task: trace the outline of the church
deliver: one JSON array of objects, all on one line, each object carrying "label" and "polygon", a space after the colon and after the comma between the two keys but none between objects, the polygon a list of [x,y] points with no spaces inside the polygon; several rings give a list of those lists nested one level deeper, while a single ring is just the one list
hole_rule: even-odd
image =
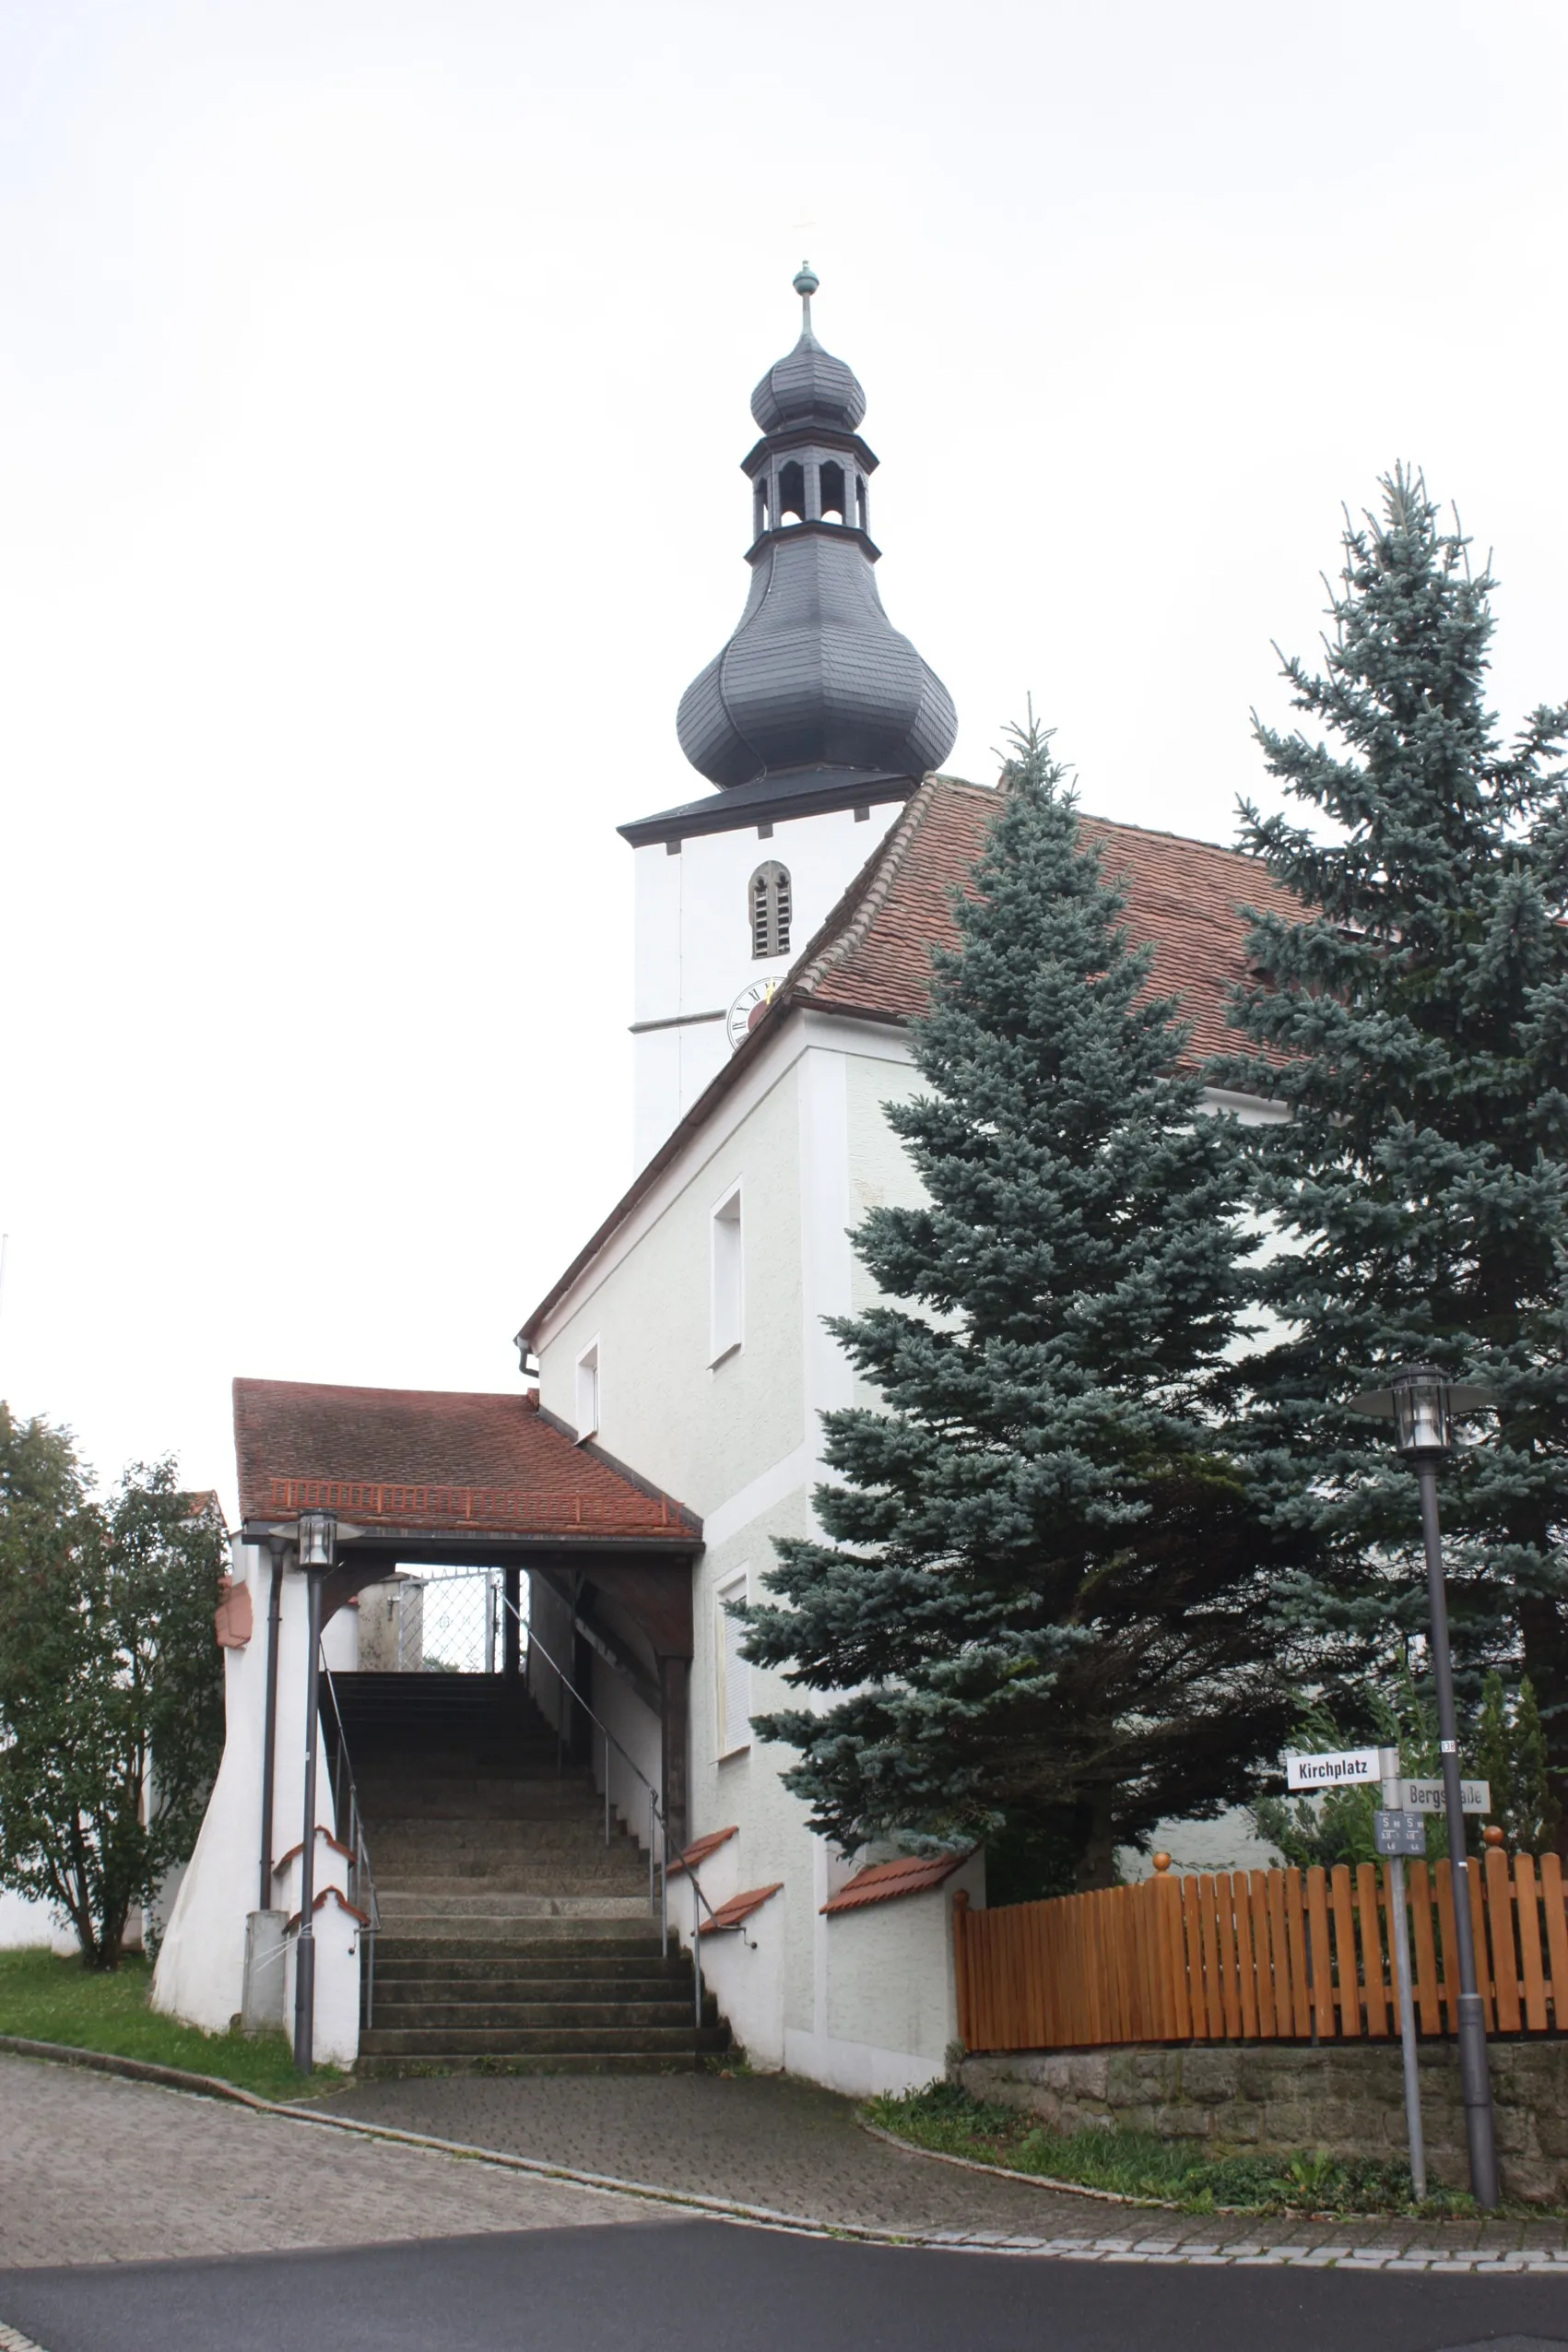
[{"label": "church", "polygon": [[[752,392],[747,601],[735,632],[679,699],[678,736],[701,785],[687,802],[622,823],[635,874],[635,1178],[521,1324],[519,1388],[498,1395],[235,1380],[241,1523],[218,1627],[226,1672],[227,1745],[196,1849],[174,1899],[154,1982],[157,2005],[211,2029],[289,2019],[309,1949],[315,2056],[364,2068],[698,2065],[738,2045],[751,2062],[859,2095],[929,2082],[957,2034],[952,1907],[985,1902],[984,1857],[842,1853],[813,1834],[782,1779],[792,1755],[755,1738],[750,1719],[795,1696],[746,1661],[731,1605],[761,1591],[778,1538],[811,1532],[823,1412],[871,1399],[824,1326],[872,1299],[850,1236],[868,1207],[918,1197],[884,1109],[917,1086],[906,1030],[996,804],[994,790],[942,773],[958,728],[948,690],[882,609],[862,385],[813,331],[814,275],[802,268],[800,337]],[[1226,992],[1245,974],[1244,908],[1279,897],[1256,866],[1224,848],[1087,817],[1083,826],[1126,892],[1128,934],[1154,947],[1154,986],[1180,996],[1197,1062],[1226,1042]],[[436,1613],[459,1590],[477,1596],[468,1648],[433,1637]],[[1230,1099],[1244,1118],[1280,1117],[1279,1105]]]}]

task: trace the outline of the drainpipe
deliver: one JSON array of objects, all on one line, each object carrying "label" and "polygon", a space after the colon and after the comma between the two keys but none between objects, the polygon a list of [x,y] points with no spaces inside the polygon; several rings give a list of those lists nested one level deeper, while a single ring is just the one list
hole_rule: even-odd
[{"label": "drainpipe", "polygon": [[279,1640],[284,1540],[275,1534],[268,1539],[272,1564],[269,1598],[265,1709],[260,1867],[258,1909],[267,1911],[274,1908],[272,1849]]}]

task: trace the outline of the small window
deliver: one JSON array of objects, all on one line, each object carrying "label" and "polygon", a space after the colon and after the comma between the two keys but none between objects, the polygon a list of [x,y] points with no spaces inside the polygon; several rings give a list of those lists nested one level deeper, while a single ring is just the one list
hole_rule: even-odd
[{"label": "small window", "polygon": [[723,1758],[749,1747],[751,1740],[750,1713],[750,1665],[741,1652],[747,1630],[743,1623],[730,1613],[730,1604],[747,1602],[749,1576],[744,1572],[726,1580],[717,1590],[714,1637],[718,1755]]},{"label": "small window", "polygon": [[716,1365],[741,1345],[743,1315],[743,1247],[740,1187],[737,1187],[713,1212],[711,1247],[711,1364]]},{"label": "small window", "polygon": [[831,514],[835,514],[841,523],[847,520],[845,490],[845,475],[843,467],[836,462],[829,461],[821,464],[819,475],[819,498],[820,511],[823,520]]},{"label": "small window", "polygon": [[868,531],[868,495],[865,477],[857,475],[855,492],[856,516],[858,526],[862,531]]},{"label": "small window", "polygon": [[770,861],[755,870],[748,889],[753,959],[768,959],[789,953],[793,892],[788,869],[776,861]]},{"label": "small window", "polygon": [[576,1410],[577,1436],[580,1442],[595,1436],[599,1428],[600,1412],[599,1343],[596,1340],[578,1357],[576,1368]]},{"label": "small window", "polygon": [[805,520],[806,505],[806,478],[803,464],[791,459],[779,469],[778,481],[779,523],[783,523],[792,515],[798,521]]}]

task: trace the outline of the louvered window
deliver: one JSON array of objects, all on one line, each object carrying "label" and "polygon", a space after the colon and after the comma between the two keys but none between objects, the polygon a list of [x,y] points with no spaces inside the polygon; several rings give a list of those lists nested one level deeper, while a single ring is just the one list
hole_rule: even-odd
[{"label": "louvered window", "polygon": [[789,953],[792,904],[791,882],[787,869],[772,860],[756,870],[749,884],[749,904],[753,957],[760,960]]}]

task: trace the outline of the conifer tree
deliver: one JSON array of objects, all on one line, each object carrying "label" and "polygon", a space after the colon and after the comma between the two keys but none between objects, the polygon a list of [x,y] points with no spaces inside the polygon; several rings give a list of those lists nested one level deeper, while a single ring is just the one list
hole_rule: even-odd
[{"label": "conifer tree", "polygon": [[1237,1341],[1245,1175],[1232,1123],[1200,1111],[1198,1081],[1177,1068],[1186,1040],[1172,999],[1149,996],[1150,951],[1129,949],[1119,921],[1123,900],[1079,838],[1072,795],[1032,716],[1015,741],[972,896],[957,899],[958,949],[936,954],[930,1011],[911,1027],[924,1093],[886,1111],[925,1187],[925,1205],[872,1210],[854,1240],[885,1302],[830,1327],[883,1403],[824,1415],[826,1459],[838,1478],[814,1498],[825,1539],[781,1542],[768,1602],[746,1610],[749,1654],[830,1703],[758,1719],[760,1731],[800,1751],[786,1784],[811,1802],[813,1824],[848,1851],[882,1839],[1062,1841],[1078,1885],[1109,1884],[1115,1850],[1170,1813],[1202,1814],[1247,1792],[1253,1761],[1277,1753],[1294,1708],[1263,1610],[1272,1568],[1295,1541],[1263,1530],[1242,1466],[1219,1439],[1207,1403],[1213,1374]]},{"label": "conifer tree", "polygon": [[1568,812],[1560,762],[1568,709],[1538,708],[1505,749],[1486,700],[1492,578],[1472,573],[1459,527],[1444,531],[1421,477],[1400,469],[1384,480],[1381,515],[1347,523],[1323,669],[1284,662],[1293,704],[1333,742],[1254,724],[1267,767],[1310,821],[1243,807],[1244,845],[1313,911],[1307,920],[1258,916],[1250,943],[1255,976],[1233,1012],[1254,1049],[1215,1066],[1216,1080],[1281,1099],[1290,1122],[1251,1130],[1264,1206],[1282,1244],[1262,1268],[1258,1295],[1278,1318],[1276,1342],[1238,1368],[1235,1406],[1251,1429],[1278,1522],[1311,1533],[1323,1547],[1318,1566],[1284,1593],[1295,1630],[1338,1649],[1341,1710],[1354,1716],[1350,1673],[1425,1624],[1415,1483],[1378,1433],[1344,1409],[1369,1375],[1427,1359],[1492,1389],[1499,1413],[1477,1424],[1480,1443],[1444,1473],[1443,1498],[1463,1696],[1474,1706],[1489,1664],[1515,1686],[1527,1669],[1546,1731],[1559,1804],[1568,1784]]}]

